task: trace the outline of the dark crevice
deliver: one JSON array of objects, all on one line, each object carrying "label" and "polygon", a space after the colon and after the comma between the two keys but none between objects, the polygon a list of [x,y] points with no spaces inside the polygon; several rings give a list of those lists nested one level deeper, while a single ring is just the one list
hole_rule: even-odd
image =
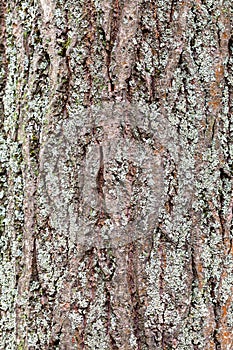
[{"label": "dark crevice", "polygon": [[106,48],[106,56],[107,54],[106,61],[107,71],[110,87],[110,91],[111,93],[114,92],[114,85],[113,80],[111,76],[110,69],[111,60],[112,48],[109,42],[108,41]]},{"label": "dark crevice", "polygon": [[218,45],[220,49],[221,47],[221,32],[219,28],[217,31],[217,35]]},{"label": "dark crevice", "polygon": [[57,348],[60,344],[62,332],[62,325],[56,335],[56,336],[55,340],[54,338],[50,340],[49,346],[53,346],[52,350],[53,348],[54,350],[57,349]]},{"label": "dark crevice", "polygon": [[37,261],[37,253],[36,242],[36,238],[34,238],[33,241],[33,246],[32,257],[31,274],[31,282],[34,281],[39,282],[39,277]]},{"label": "dark crevice", "polygon": [[122,8],[120,7],[119,0],[115,0],[112,6],[110,17],[111,18],[110,31],[110,39],[107,43],[106,47],[107,59],[107,67],[108,75],[110,86],[110,93],[113,93],[115,88],[113,81],[113,78],[110,72],[110,68],[112,57],[112,50],[117,38],[119,32],[120,20],[122,12]]},{"label": "dark crevice", "polygon": [[129,78],[126,79],[126,93],[127,99],[130,103],[132,99],[132,96],[130,82],[132,78],[132,74],[130,74]]},{"label": "dark crevice", "polygon": [[213,334],[213,340],[215,345],[215,349],[218,350],[222,349],[221,348],[221,344],[218,339],[219,320],[220,319],[221,307],[218,300],[217,299],[216,291],[217,282],[216,278],[211,277],[209,280],[210,290],[210,295],[212,300],[211,300],[213,305],[214,317],[216,325]]},{"label": "dark crevice", "polygon": [[[225,242],[226,236],[226,221],[224,217],[223,210],[225,198],[224,197],[224,190],[222,190],[219,195],[220,202],[219,215],[222,236],[223,242]],[[231,180],[231,174],[226,170],[222,168],[220,168],[219,171],[220,179],[222,183],[222,185],[223,189],[226,185],[226,180],[227,182]]]},{"label": "dark crevice", "polygon": [[177,0],[172,0],[171,3],[171,8],[169,18],[169,22],[172,23],[173,19],[174,10],[176,5],[177,5]]},{"label": "dark crevice", "polygon": [[132,314],[134,334],[137,342],[137,349],[142,350],[146,344],[146,339],[144,326],[144,322],[142,312],[142,305],[139,294],[137,275],[137,272],[134,260],[135,262],[136,253],[134,244],[129,244],[128,258],[127,276],[128,282],[128,287],[131,300],[132,310]]},{"label": "dark crevice", "polygon": [[192,245],[191,250],[191,267],[192,275],[191,292],[191,298],[190,309],[191,307],[195,308],[194,297],[194,292],[196,285],[196,281],[198,281],[198,275],[196,266],[195,257],[194,247]]},{"label": "dark crevice", "polygon": [[218,331],[216,328],[213,333],[213,338],[215,346],[215,348],[216,350],[220,350],[222,349],[221,344],[219,341],[217,335],[218,337]]},{"label": "dark crevice", "polygon": [[233,36],[231,36],[228,41],[228,46],[229,56],[231,57],[233,50]]},{"label": "dark crevice", "polygon": [[109,335],[110,341],[110,349],[113,350],[120,350],[120,349],[117,345],[116,341],[112,335],[111,334]]},{"label": "dark crevice", "polygon": [[65,10],[65,20],[66,26],[62,34],[63,34],[63,46],[61,50],[61,56],[65,58],[67,73],[67,77],[63,84],[65,89],[66,90],[62,93],[65,94],[64,100],[63,111],[63,115],[68,118],[68,112],[67,107],[69,103],[71,91],[71,85],[72,73],[70,65],[70,56],[68,52],[68,46],[69,40],[70,40],[68,35],[69,31],[68,26],[69,28],[69,14],[68,10]]}]

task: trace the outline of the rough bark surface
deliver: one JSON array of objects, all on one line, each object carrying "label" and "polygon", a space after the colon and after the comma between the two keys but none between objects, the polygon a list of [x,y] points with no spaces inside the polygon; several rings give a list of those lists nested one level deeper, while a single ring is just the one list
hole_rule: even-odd
[{"label": "rough bark surface", "polygon": [[[146,0],[26,0],[12,1],[2,0],[0,4],[0,128],[0,184],[0,242],[1,254],[0,277],[0,349],[100,349],[233,350],[233,333],[232,156],[232,100],[232,56],[233,46],[232,29],[233,7],[231,0],[152,1]],[[119,227],[114,239],[98,237],[108,225]],[[133,223],[141,216],[145,219],[142,226]],[[73,224],[73,217],[85,219],[80,224]],[[90,222],[91,230],[81,234]],[[117,208],[114,201],[117,192]]]}]

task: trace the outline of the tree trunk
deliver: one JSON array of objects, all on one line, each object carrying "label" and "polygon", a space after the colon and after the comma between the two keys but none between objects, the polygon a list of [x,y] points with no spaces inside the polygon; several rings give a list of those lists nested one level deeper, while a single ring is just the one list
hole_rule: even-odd
[{"label": "tree trunk", "polygon": [[98,0],[92,1],[38,0],[2,1],[0,7],[1,101],[1,189],[0,193],[1,209],[1,264],[0,268],[1,292],[1,326],[0,349],[107,349],[172,349],[233,350],[233,317],[232,174],[232,21],[233,4],[228,0],[157,1],[139,0]]}]

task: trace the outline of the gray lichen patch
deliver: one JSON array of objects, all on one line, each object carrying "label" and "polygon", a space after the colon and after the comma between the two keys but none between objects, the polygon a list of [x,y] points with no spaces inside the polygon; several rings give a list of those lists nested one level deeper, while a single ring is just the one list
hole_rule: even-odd
[{"label": "gray lichen patch", "polygon": [[[187,211],[192,195],[192,169],[190,162],[186,165],[187,160],[181,150],[175,130],[161,115],[155,115],[152,110],[145,113],[142,108],[122,103],[120,104],[106,104],[102,106],[95,106],[91,109],[83,109],[81,113],[76,115],[74,121],[70,118],[59,123],[56,128],[45,137],[43,148],[41,152],[40,181],[41,194],[46,199],[44,203],[50,223],[54,229],[70,239],[72,246],[77,242],[88,248],[97,246],[102,247],[118,246],[146,236],[155,230],[159,215],[167,196],[164,186],[165,177],[164,170],[168,171],[167,167],[170,162],[174,162],[173,166],[178,175],[179,188],[183,190],[183,195],[179,189],[181,202],[176,207]],[[175,164],[180,159],[183,172],[178,169]],[[168,196],[172,196],[172,186],[169,181]],[[166,151],[169,155],[166,166],[164,159]]]}]

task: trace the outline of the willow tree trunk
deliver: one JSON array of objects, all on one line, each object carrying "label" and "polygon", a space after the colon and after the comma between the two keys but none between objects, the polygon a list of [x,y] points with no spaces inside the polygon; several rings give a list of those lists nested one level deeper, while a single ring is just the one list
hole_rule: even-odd
[{"label": "willow tree trunk", "polygon": [[233,350],[233,303],[232,188],[232,29],[233,6],[231,1],[209,0],[176,1],[122,0],[69,1],[61,0],[1,0],[1,75],[1,193],[1,261],[0,272],[1,294],[0,349],[115,349],[201,349]]}]

